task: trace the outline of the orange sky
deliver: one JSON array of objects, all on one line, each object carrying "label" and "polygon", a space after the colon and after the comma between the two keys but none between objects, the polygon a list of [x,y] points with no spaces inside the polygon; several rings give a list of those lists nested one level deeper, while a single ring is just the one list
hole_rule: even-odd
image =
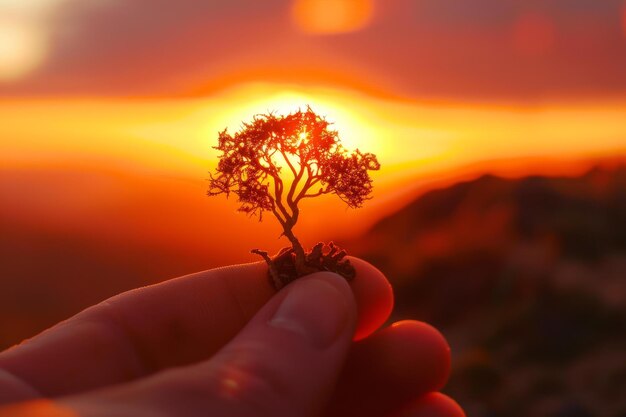
[{"label": "orange sky", "polygon": [[333,122],[345,146],[377,153],[388,173],[408,169],[413,174],[463,166],[480,161],[530,157],[573,157],[618,154],[626,150],[626,124],[622,122],[626,109],[626,102],[586,103],[559,103],[540,105],[488,105],[384,99],[347,89],[269,83],[243,84],[203,98],[162,98],[158,99],[94,98],[7,99],[0,102],[0,113],[3,117],[1,142],[5,163],[13,164],[79,159],[116,163],[132,170],[147,168],[193,177],[205,172],[215,157],[212,148],[218,131],[226,127],[234,130],[256,113],[268,111],[288,112],[309,105]]},{"label": "orange sky", "polygon": [[[286,112],[308,105],[334,122],[345,146],[376,153],[384,168],[375,175],[375,198],[357,213],[345,211],[339,201],[328,199],[308,203],[318,217],[305,219],[300,229],[315,239],[324,225],[357,232],[422,188],[489,171],[509,174],[574,172],[594,158],[626,156],[626,3],[621,0],[562,0],[556,1],[478,0],[469,3],[452,0],[289,0],[200,2],[189,0],[108,0],[6,0],[0,3],[0,150],[4,180],[0,195],[15,217],[51,223],[62,229],[70,223],[84,231],[94,227],[93,218],[113,212],[128,229],[184,241],[206,213],[220,213],[227,225],[240,224],[274,240],[274,225],[252,225],[234,212],[233,202],[210,201],[203,196],[207,171],[216,163],[212,146],[220,129],[235,128],[256,113],[270,111]],[[142,209],[158,200],[164,210],[134,221]],[[38,182],[27,172],[39,173],[48,193],[32,192]],[[98,233],[117,235],[120,231],[102,226]],[[79,178],[81,170],[99,186]],[[190,233],[177,235],[175,227],[184,228]],[[238,243],[253,244],[252,236]]]},{"label": "orange sky", "polygon": [[[134,230],[140,240],[170,239],[178,244],[186,243],[196,227],[209,234],[210,227],[254,234],[245,239],[237,238],[233,245],[253,245],[257,234],[265,245],[280,246],[276,238],[278,227],[271,220],[262,225],[235,212],[236,204],[221,198],[205,198],[207,172],[216,165],[215,143],[218,131],[226,127],[233,130],[258,112],[271,111],[285,112],[307,104],[333,121],[346,147],[377,153],[383,169],[373,174],[375,185],[374,199],[359,211],[347,210],[338,199],[328,198],[306,202],[303,212],[317,215],[303,217],[297,230],[310,241],[327,237],[319,234],[332,232],[336,238],[364,230],[368,225],[421,191],[486,172],[518,176],[528,173],[578,173],[589,165],[588,159],[626,155],[626,125],[622,122],[626,103],[530,106],[508,106],[423,102],[377,98],[348,89],[307,87],[284,84],[244,84],[204,98],[137,99],[117,98],[73,98],[9,99],[0,101],[3,134],[0,140],[4,168],[25,175],[26,170],[40,174],[28,176],[23,185],[11,188],[4,197],[14,201],[8,206],[25,221],[38,221],[65,230],[70,222],[72,230],[95,230],[100,234],[121,238],[120,230]],[[122,229],[109,227],[111,212]]]}]

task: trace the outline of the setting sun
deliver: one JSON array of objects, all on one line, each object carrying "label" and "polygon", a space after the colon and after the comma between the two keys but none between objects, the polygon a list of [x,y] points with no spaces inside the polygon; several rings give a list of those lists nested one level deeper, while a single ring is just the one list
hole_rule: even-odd
[{"label": "setting sun", "polygon": [[224,97],[233,103],[231,110],[216,115],[229,129],[236,129],[240,123],[241,115],[251,116],[260,112],[275,112],[279,114],[287,114],[299,108],[303,109],[309,106],[332,123],[332,127],[339,132],[343,144],[349,149],[363,148],[374,149],[374,152],[384,153],[385,141],[378,140],[378,128],[373,124],[367,121],[364,114],[360,113],[358,108],[349,103],[357,99],[353,94],[343,90],[327,88],[309,88],[282,86],[278,88],[268,84],[251,84],[240,88],[236,88],[224,93]]}]

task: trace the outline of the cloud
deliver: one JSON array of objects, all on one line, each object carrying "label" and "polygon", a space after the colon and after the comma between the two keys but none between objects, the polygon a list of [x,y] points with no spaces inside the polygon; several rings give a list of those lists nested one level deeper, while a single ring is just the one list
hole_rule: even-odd
[{"label": "cloud", "polygon": [[626,91],[626,38],[621,20],[624,8],[623,0],[475,0],[471,2],[452,0],[377,0],[369,25],[355,26],[353,31],[303,31],[291,15],[293,2],[286,0],[247,1],[147,0],[73,0],[56,13],[53,45],[47,63],[36,73],[20,82],[0,85],[0,93],[19,95],[33,94],[148,95],[177,94],[244,80],[272,80],[332,82],[349,80],[394,94],[420,98],[449,98],[469,100],[522,101],[551,99],[560,100],[585,97],[622,97]]}]

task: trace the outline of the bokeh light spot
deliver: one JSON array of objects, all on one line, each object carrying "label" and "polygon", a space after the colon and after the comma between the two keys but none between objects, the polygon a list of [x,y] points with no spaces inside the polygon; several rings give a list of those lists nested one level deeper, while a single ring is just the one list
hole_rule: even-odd
[{"label": "bokeh light spot", "polygon": [[0,81],[10,81],[18,79],[26,75],[38,67],[43,61],[46,55],[47,49],[46,36],[39,27],[26,21],[4,19],[0,17]]},{"label": "bokeh light spot", "polygon": [[66,0],[0,0],[0,10],[6,13],[19,13],[23,15],[26,14],[32,15],[47,12],[49,9]]},{"label": "bokeh light spot", "polygon": [[295,0],[293,7],[293,17],[299,28],[308,33],[327,34],[339,33],[355,31],[364,28],[371,20],[373,13],[373,0]]}]

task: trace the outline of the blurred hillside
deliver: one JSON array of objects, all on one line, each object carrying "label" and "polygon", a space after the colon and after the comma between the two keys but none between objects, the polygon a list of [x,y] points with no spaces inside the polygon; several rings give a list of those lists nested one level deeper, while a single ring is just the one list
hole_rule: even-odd
[{"label": "blurred hillside", "polygon": [[365,236],[346,244],[353,252],[378,266],[393,282],[397,299],[394,319],[413,318],[429,322],[441,329],[451,343],[454,360],[454,373],[446,389],[465,407],[469,416],[624,417],[626,411],[626,166],[610,168],[597,168],[578,178],[529,177],[517,180],[486,176],[448,188],[429,192],[398,212],[378,222]]}]

